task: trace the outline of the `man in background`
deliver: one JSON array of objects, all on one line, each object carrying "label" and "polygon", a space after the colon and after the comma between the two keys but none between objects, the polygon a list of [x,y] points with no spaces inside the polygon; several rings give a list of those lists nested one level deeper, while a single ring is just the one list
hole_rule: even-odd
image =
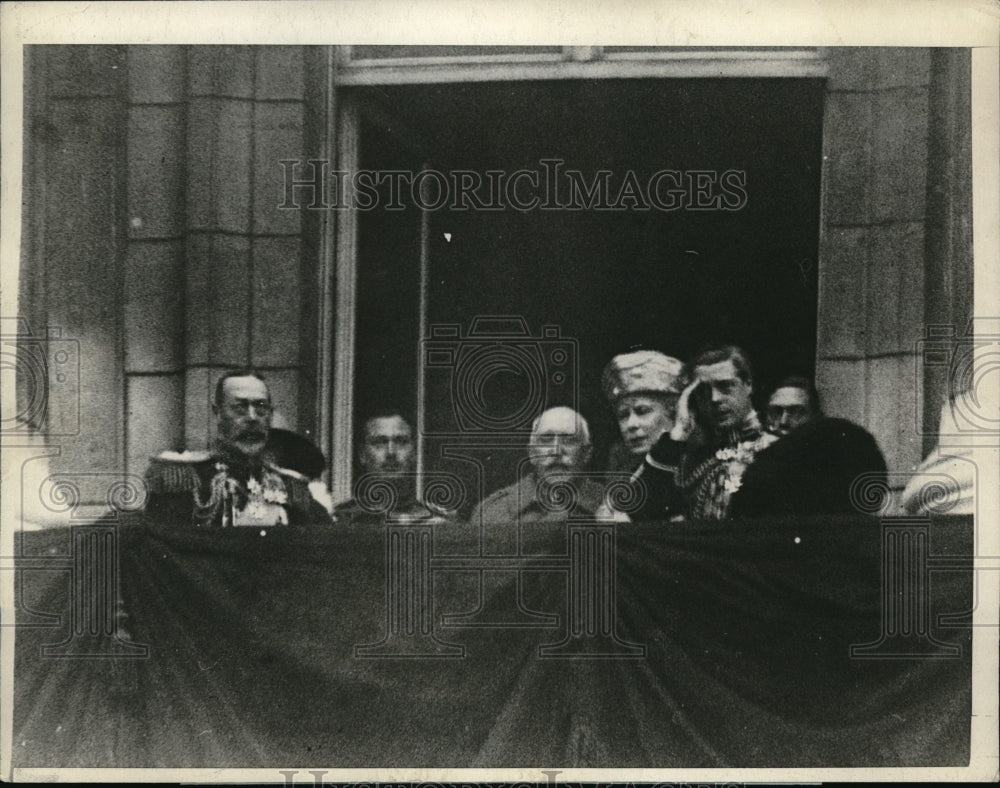
[{"label": "man in background", "polygon": [[[355,486],[355,497],[339,504],[334,509],[334,517],[338,524],[348,524],[356,522],[378,523],[387,518],[420,521],[452,518],[455,514],[419,498],[416,487],[414,435],[410,423],[396,410],[384,410],[371,415],[364,423],[358,460],[363,473]],[[386,500],[385,493],[392,499]]]},{"label": "man in background", "polygon": [[766,413],[766,424],[768,431],[779,437],[786,437],[795,429],[822,415],[818,393],[812,383],[804,377],[792,375],[782,379],[773,390],[769,398]]}]

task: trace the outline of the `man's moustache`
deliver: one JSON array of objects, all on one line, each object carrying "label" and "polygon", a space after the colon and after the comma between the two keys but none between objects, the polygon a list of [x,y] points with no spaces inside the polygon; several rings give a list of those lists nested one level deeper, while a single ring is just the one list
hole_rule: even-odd
[{"label": "man's moustache", "polygon": [[267,434],[261,431],[249,431],[241,433],[237,436],[237,441],[257,441],[266,440]]}]

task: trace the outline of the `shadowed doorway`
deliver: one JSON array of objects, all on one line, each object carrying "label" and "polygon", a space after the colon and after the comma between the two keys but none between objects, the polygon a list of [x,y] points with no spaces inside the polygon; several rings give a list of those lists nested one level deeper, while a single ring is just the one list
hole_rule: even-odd
[{"label": "shadowed doorway", "polygon": [[[587,186],[606,171],[611,207],[573,205],[564,195],[555,207],[520,210],[501,199],[502,209],[453,210],[449,204],[423,213],[413,203],[394,211],[383,188],[376,208],[359,213],[355,409],[358,422],[368,409],[393,404],[416,413],[420,381],[424,389],[424,469],[445,469],[466,478],[470,469],[441,456],[457,421],[455,391],[447,369],[417,371],[421,363],[420,260],[425,259],[425,333],[440,325],[470,328],[477,317],[518,316],[545,349],[544,326],[574,353],[570,381],[554,385],[550,375],[540,394],[529,377],[506,368],[481,380],[479,409],[502,420],[529,405],[574,404],[589,418],[595,438],[595,466],[599,468],[617,431],[600,388],[600,372],[611,356],[638,344],[684,358],[707,341],[725,340],[744,345],[755,360],[758,395],[789,369],[809,375],[815,370],[817,273],[823,86],[819,79],[717,79],[576,80],[352,88],[353,98],[361,107],[359,162],[362,169],[479,173],[488,194],[488,172],[544,171],[558,160],[563,172],[577,171]],[[642,187],[663,170],[680,173],[681,186],[708,172],[701,211],[689,191],[686,204],[671,210],[615,198],[631,176]],[[488,457],[483,494],[511,482],[517,470],[517,451]],[[720,173],[742,173],[744,199],[730,211],[718,199]],[[543,195],[525,182],[521,196]]]}]

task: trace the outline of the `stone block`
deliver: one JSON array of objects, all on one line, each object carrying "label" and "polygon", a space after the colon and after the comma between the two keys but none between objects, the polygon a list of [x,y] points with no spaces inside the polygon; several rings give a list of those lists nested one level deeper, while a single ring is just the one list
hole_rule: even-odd
[{"label": "stone block", "polygon": [[264,234],[279,234],[298,235],[301,225],[301,209],[279,209],[285,199],[285,170],[279,162],[283,160],[305,161],[309,158],[303,146],[303,114],[302,105],[297,103],[256,103],[254,114],[254,232]]},{"label": "stone block", "polygon": [[78,98],[94,96],[120,96],[127,71],[127,48],[120,46],[96,45],[45,45],[37,49],[44,61],[49,98],[65,97]]},{"label": "stone block", "polygon": [[931,50],[925,47],[875,47],[869,54],[872,68],[870,76],[873,89],[926,86],[930,83]]},{"label": "stone block", "polygon": [[828,47],[823,50],[828,62],[828,91],[863,91],[871,89],[876,67],[873,50],[869,47]]},{"label": "stone block", "polygon": [[249,336],[251,289],[248,239],[238,236],[201,234],[190,237],[188,247],[186,294],[187,329],[186,356],[187,364],[245,366],[249,357]]},{"label": "stone block", "polygon": [[265,367],[297,364],[299,355],[301,307],[303,297],[301,279],[300,241],[296,238],[261,238],[254,240],[253,286],[253,319],[252,356],[253,365]]},{"label": "stone block", "polygon": [[245,366],[248,362],[250,345],[250,314],[252,294],[252,286],[249,257],[250,249],[248,238],[219,235],[213,238],[211,276],[213,295],[213,306],[210,357],[212,364],[233,367]]},{"label": "stone block", "polygon": [[179,373],[167,375],[127,375],[127,395],[126,472],[142,475],[147,467],[150,458],[165,450],[182,450],[186,448],[184,438],[185,413],[184,376]]},{"label": "stone block", "polygon": [[923,297],[922,286],[924,273],[923,224],[912,222],[881,225],[869,228],[871,240],[866,277],[867,350],[871,356],[914,351],[916,341],[923,333]]},{"label": "stone block", "polygon": [[827,228],[820,241],[820,254],[817,315],[817,354],[818,358],[839,357],[862,357],[865,351],[867,327],[865,323],[866,295],[865,279],[869,263],[870,228]]},{"label": "stone block", "polygon": [[271,369],[262,373],[266,380],[275,410],[275,417],[273,421],[273,426],[279,426],[296,432],[300,431],[298,416],[298,369]]},{"label": "stone block", "polygon": [[249,232],[250,209],[252,132],[251,104],[247,101],[205,99],[195,99],[190,102],[187,143],[188,221],[190,229],[220,230],[239,233]]},{"label": "stone block", "polygon": [[845,418],[862,425],[866,424],[866,364],[863,359],[849,360],[831,360],[817,359],[816,384],[826,415]]},{"label": "stone block", "polygon": [[824,124],[824,153],[823,198],[825,221],[831,225],[854,225],[866,223],[870,216],[873,145],[873,98],[870,94],[828,93]]},{"label": "stone block", "polygon": [[917,427],[917,414],[922,398],[922,384],[916,379],[914,355],[902,355],[868,359],[867,407],[868,417],[866,427],[875,437],[885,457],[889,471],[895,473],[907,473],[920,462],[922,450],[922,438]]},{"label": "stone block", "polygon": [[222,374],[222,370],[217,371],[206,367],[190,367],[185,371],[184,386],[184,445],[187,450],[201,450],[209,448],[214,437],[214,418],[211,409],[215,379]]},{"label": "stone block", "polygon": [[188,73],[189,89],[191,96],[207,96],[237,98],[249,98],[253,96],[254,74],[254,46],[212,46],[192,46],[188,48],[189,62]]},{"label": "stone block", "polygon": [[304,93],[304,48],[299,46],[262,46],[255,48],[256,63],[255,74],[256,78],[255,97],[259,99],[273,99],[302,100]]},{"label": "stone block", "polygon": [[186,96],[185,86],[186,60],[184,47],[172,45],[136,45],[127,47],[128,61],[128,97],[131,104],[159,104],[185,101]]},{"label": "stone block", "polygon": [[928,167],[928,96],[926,88],[886,91],[874,96],[872,179],[872,220],[879,223],[888,220],[923,221],[925,210]]},{"label": "stone block", "polygon": [[184,114],[181,106],[140,106],[131,107],[129,113],[128,144],[128,234],[131,239],[177,238],[184,233],[184,188],[185,166]]},{"label": "stone block", "polygon": [[124,347],[126,372],[176,372],[183,368],[185,355],[184,275],[183,242],[130,242],[127,249],[124,308],[125,337]]}]

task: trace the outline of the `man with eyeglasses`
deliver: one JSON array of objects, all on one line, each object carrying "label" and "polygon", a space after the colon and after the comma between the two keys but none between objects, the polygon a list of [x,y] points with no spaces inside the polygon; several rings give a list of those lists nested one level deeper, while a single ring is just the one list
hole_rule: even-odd
[{"label": "man with eyeglasses", "polygon": [[603,487],[591,479],[581,479],[580,475],[591,458],[592,450],[589,427],[584,417],[571,408],[562,406],[548,409],[535,420],[528,447],[528,455],[531,471],[521,481],[497,491],[483,500],[473,511],[470,521],[473,525],[564,521],[571,512],[593,515],[603,503]]},{"label": "man with eyeglasses", "polygon": [[782,379],[774,389],[769,397],[766,412],[767,430],[780,438],[786,437],[795,429],[821,416],[821,412],[818,393],[811,382],[803,377],[792,375]]},{"label": "man with eyeglasses", "polygon": [[311,496],[307,478],[294,471],[278,467],[266,459],[265,450],[273,412],[270,393],[262,377],[248,369],[226,372],[217,383],[212,410],[216,418],[217,432],[212,452],[165,452],[154,459],[146,475],[148,494],[146,514],[153,522],[223,527],[249,526],[264,529],[270,526],[330,524],[329,514]]}]

